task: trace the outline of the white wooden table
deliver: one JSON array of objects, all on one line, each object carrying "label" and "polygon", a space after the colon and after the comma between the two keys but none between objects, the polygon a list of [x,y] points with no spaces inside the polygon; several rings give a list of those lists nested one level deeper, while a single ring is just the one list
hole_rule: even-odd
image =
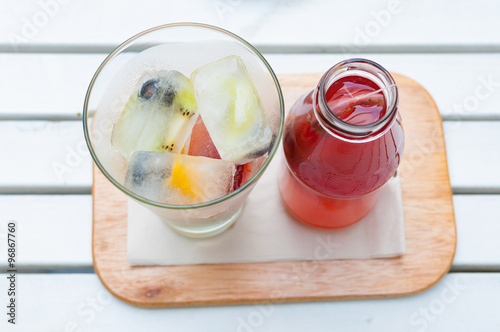
[{"label": "white wooden table", "polygon": [[[168,2],[151,0],[111,2],[66,0],[14,1],[0,2],[0,207],[1,214],[0,249],[0,331],[282,331],[500,331],[500,69],[500,3],[496,1],[362,1],[299,1],[201,0]],[[85,91],[96,68],[113,47],[135,33],[153,26],[176,21],[195,21],[217,25],[239,34],[261,50],[277,73],[323,72],[343,58],[357,56],[373,59],[392,71],[412,77],[429,90],[442,113],[459,240],[452,270],[433,288],[416,296],[392,299],[283,304],[260,306],[250,305],[149,310],[131,307],[110,296],[93,272],[91,249],[92,207],[90,193],[92,184],[91,159],[86,149],[82,133],[81,114]],[[7,324],[6,231],[7,220],[17,220],[19,265],[16,325]],[[59,176],[55,170],[61,163],[71,170]]]}]

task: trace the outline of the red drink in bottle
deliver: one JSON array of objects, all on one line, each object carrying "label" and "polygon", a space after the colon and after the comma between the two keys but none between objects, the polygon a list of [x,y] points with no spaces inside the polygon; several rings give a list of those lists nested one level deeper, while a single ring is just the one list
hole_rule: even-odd
[{"label": "red drink in bottle", "polygon": [[368,214],[377,202],[383,186],[395,173],[402,156],[404,143],[404,134],[397,108],[398,94],[394,80],[386,70],[372,61],[361,59],[352,59],[340,63],[330,69],[323,77],[316,88],[300,98],[292,107],[286,121],[283,141],[286,166],[281,169],[279,183],[281,197],[289,211],[302,222],[319,228],[336,228],[350,225],[358,221]]}]

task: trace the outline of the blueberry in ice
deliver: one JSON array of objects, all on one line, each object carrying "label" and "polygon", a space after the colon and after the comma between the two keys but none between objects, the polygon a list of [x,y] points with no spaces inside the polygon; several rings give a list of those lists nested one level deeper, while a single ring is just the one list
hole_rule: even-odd
[{"label": "blueberry in ice", "polygon": [[163,93],[162,100],[165,104],[167,106],[171,106],[173,102],[176,95],[175,87],[170,83],[167,83]]},{"label": "blueberry in ice", "polygon": [[158,87],[159,81],[158,79],[151,79],[144,83],[140,91],[140,97],[146,99],[146,100],[151,98],[152,97],[157,94]]}]

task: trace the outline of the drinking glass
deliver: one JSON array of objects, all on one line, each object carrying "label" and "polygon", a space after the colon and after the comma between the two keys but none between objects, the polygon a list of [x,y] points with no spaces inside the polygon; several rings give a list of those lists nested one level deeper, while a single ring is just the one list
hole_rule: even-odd
[{"label": "drinking glass", "polygon": [[[281,89],[273,70],[263,56],[253,46],[237,35],[218,27],[196,23],[178,23],[159,26],[142,32],[125,41],[109,54],[97,70],[91,81],[84,103],[83,120],[85,138],[94,162],[107,179],[126,195],[161,217],[166,224],[179,233],[191,237],[209,237],[220,233],[227,229],[236,221],[242,210],[246,199],[269,164],[277,149],[282,134],[284,119],[284,105]],[[112,132],[138,80],[145,72],[161,70],[176,70],[189,77],[192,72],[206,64],[219,60],[230,55],[236,55],[240,57],[247,68],[262,102],[273,136],[272,146],[261,162],[260,166],[253,176],[239,188],[216,200],[192,205],[173,205],[149,199],[136,194],[124,186],[125,176],[128,162],[111,144]]]}]

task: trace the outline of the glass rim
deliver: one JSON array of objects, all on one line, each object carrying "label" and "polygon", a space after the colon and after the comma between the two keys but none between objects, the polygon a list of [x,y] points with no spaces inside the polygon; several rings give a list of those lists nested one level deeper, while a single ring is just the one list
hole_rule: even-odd
[{"label": "glass rim", "polygon": [[[85,96],[82,117],[83,115],[83,125],[85,140],[93,160],[99,169],[110,182],[117,188],[128,196],[142,203],[161,208],[176,210],[183,210],[201,208],[218,204],[236,196],[255,183],[267,168],[277,151],[280,143],[284,128],[284,121],[285,115],[283,94],[277,77],[273,70],[267,61],[257,49],[244,39],[229,31],[219,27],[202,23],[190,22],[180,22],[156,26],[140,32],[129,38],[117,46],[112,52],[107,55],[94,74],[91,80]],[[241,43],[256,55],[266,67],[273,80],[278,93],[280,108],[280,120],[278,133],[275,138],[274,143],[266,159],[257,172],[244,184],[237,189],[224,196],[214,200],[198,204],[184,205],[172,205],[155,201],[136,194],[126,188],[112,177],[106,170],[99,160],[93,148],[88,127],[88,115],[89,111],[88,106],[91,93],[95,83],[99,75],[107,64],[127,46],[141,37],[156,31],[176,27],[192,27],[196,28],[207,29],[230,36]]]},{"label": "glass rim", "polygon": [[[386,69],[379,64],[371,60],[363,58],[352,58],[350,59],[344,60],[331,67],[323,76],[318,84],[319,90],[319,103],[318,103],[323,114],[335,128],[346,134],[361,137],[371,135],[385,128],[396,116],[399,102],[399,95],[397,85],[392,76]],[[380,70],[381,72],[392,86],[387,90],[393,90],[394,97],[389,109],[382,118],[372,123],[365,125],[355,125],[344,121],[334,114],[329,107],[325,95],[326,94],[325,87],[327,80],[338,73],[338,71],[347,66],[356,64],[358,63],[368,65]],[[382,85],[380,88],[385,89]]]}]

